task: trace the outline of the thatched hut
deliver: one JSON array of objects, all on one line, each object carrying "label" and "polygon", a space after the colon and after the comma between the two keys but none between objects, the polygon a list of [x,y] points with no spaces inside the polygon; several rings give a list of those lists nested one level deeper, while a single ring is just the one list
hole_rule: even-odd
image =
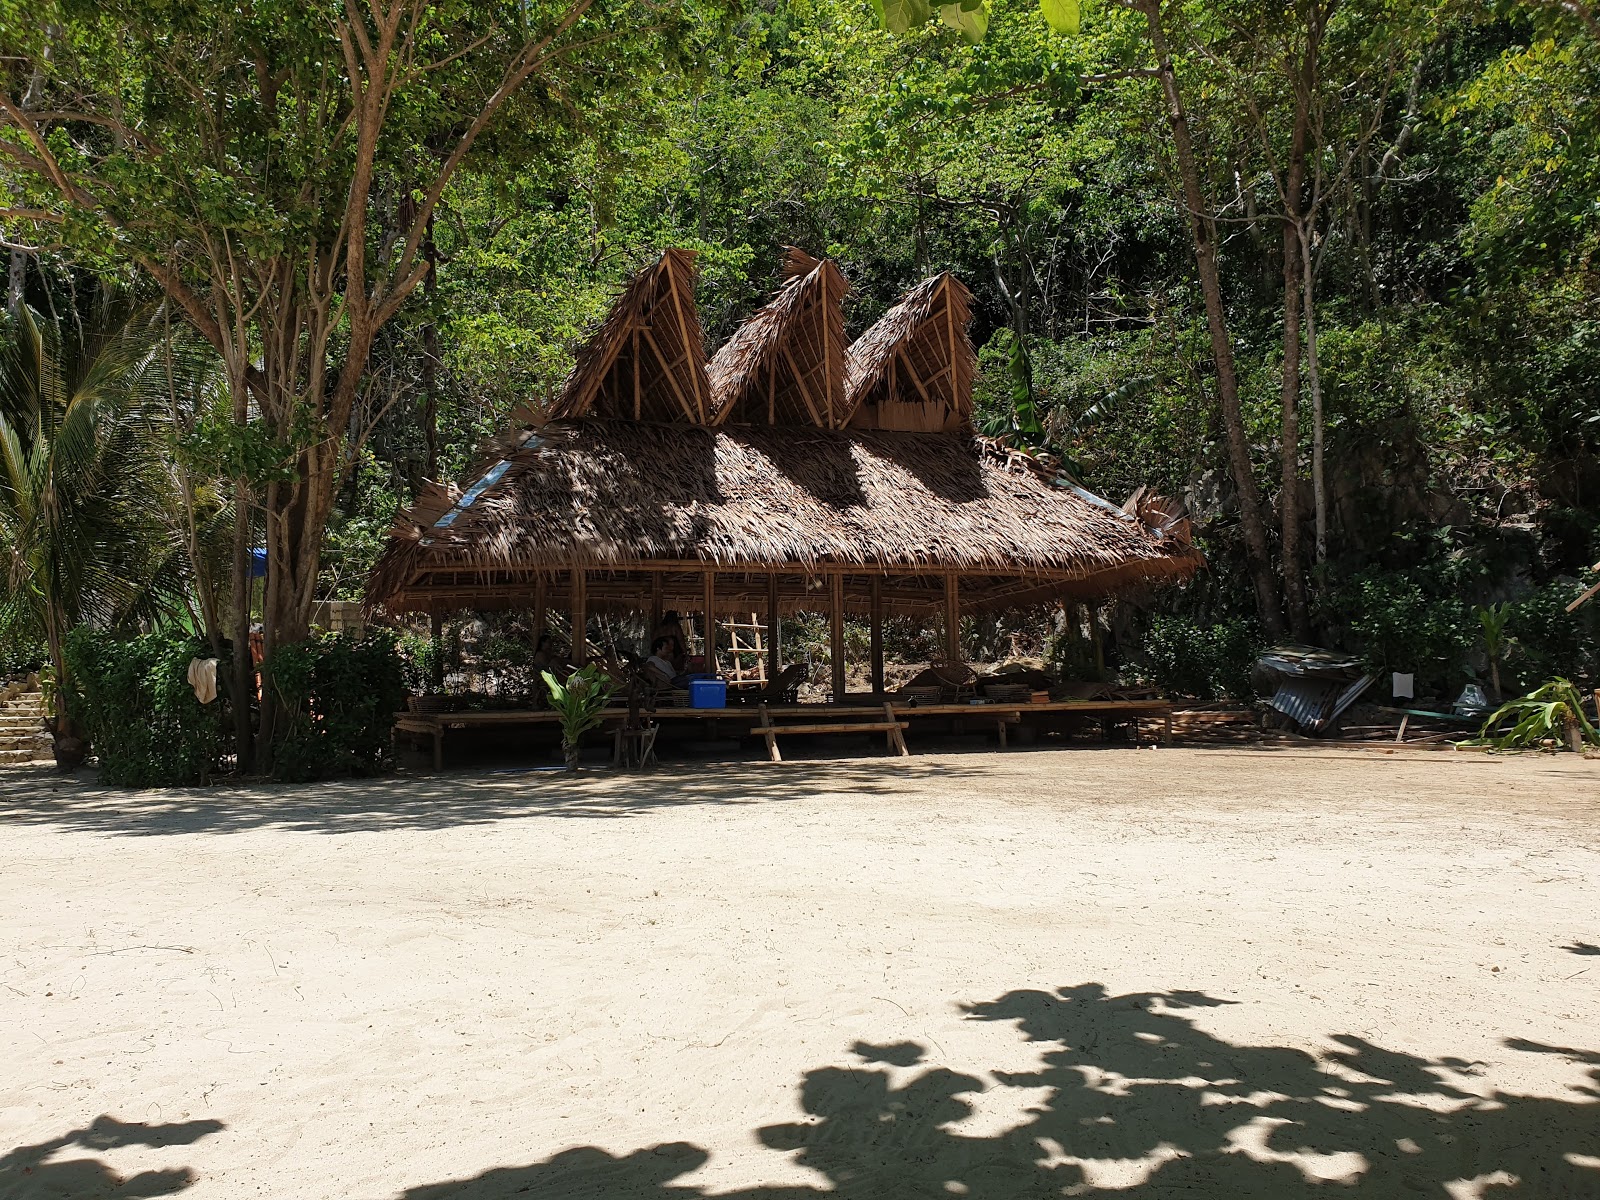
[{"label": "thatched hut", "polygon": [[[589,345],[556,405],[492,445],[470,488],[431,486],[399,520],[369,583],[369,605],[396,613],[557,607],[572,612],[576,657],[583,658],[587,615],[594,610],[765,612],[775,634],[778,613],[826,610],[832,619],[835,695],[844,690],[843,619],[848,612],[872,617],[874,686],[882,688],[882,620],[887,613],[943,618],[946,657],[957,659],[960,615],[1058,600],[1096,599],[1131,587],[1188,578],[1201,562],[1182,516],[1162,502],[1141,499],[1124,510],[1073,485],[1047,462],[975,438],[969,427],[974,356],[966,335],[967,293],[955,279],[942,275],[915,289],[847,352],[838,311],[844,283],[834,266],[791,251],[789,280],[712,360],[710,411],[686,403],[693,386],[692,261],[670,254],[633,281]],[[682,329],[675,353],[647,334],[663,325]],[[642,368],[640,345],[657,355],[657,375]],[[769,672],[776,673],[779,648],[771,636]]]},{"label": "thatched hut", "polygon": [[852,428],[932,432],[955,432],[969,427],[976,358],[965,332],[970,321],[970,292],[947,271],[914,288],[851,345],[846,366],[845,395]]},{"label": "thatched hut", "polygon": [[843,428],[851,415],[845,397],[844,372],[848,350],[841,306],[847,287],[837,266],[791,247],[787,249],[786,279],[771,301],[742,324],[711,361],[709,370],[714,398],[713,421],[717,424],[806,425],[831,429]]}]

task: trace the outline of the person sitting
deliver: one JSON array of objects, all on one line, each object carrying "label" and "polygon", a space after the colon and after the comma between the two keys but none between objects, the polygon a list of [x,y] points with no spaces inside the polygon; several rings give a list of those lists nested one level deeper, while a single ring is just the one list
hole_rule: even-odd
[{"label": "person sitting", "polygon": [[687,641],[683,629],[680,616],[676,611],[668,611],[664,615],[654,634],[656,641],[666,638],[671,640],[672,645],[669,653],[662,655],[664,659],[672,664],[675,673],[682,673],[687,669],[688,663]]},{"label": "person sitting", "polygon": [[669,635],[661,635],[652,642],[651,655],[645,662],[643,669],[644,678],[649,685],[657,689],[675,688],[688,689],[690,676],[679,671],[672,659],[675,647],[674,639]]},{"label": "person sitting", "polygon": [[541,671],[549,670],[559,680],[564,680],[575,668],[559,650],[552,635],[547,633],[539,636],[532,659],[533,665]]}]

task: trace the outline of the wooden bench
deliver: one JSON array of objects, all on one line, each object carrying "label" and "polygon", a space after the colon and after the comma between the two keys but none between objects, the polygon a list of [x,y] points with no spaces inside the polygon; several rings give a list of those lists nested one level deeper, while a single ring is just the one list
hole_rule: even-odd
[{"label": "wooden bench", "polygon": [[764,736],[771,762],[781,762],[782,758],[777,742],[778,735],[848,733],[885,733],[887,749],[908,757],[910,753],[902,733],[909,727],[909,722],[897,719],[891,704],[886,701],[883,705],[885,719],[880,721],[865,721],[857,720],[785,725],[774,725],[766,703],[759,705],[761,724],[752,728],[752,734]]}]

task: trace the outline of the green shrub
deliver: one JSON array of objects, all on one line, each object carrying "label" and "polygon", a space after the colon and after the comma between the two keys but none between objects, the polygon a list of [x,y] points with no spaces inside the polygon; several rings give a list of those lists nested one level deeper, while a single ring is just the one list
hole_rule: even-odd
[{"label": "green shrub", "polygon": [[1245,620],[1233,619],[1203,624],[1181,616],[1159,615],[1152,618],[1133,660],[1136,673],[1169,694],[1207,701],[1228,698],[1245,702],[1255,697],[1249,674],[1263,645],[1257,628]]},{"label": "green shrub", "polygon": [[1587,688],[1600,686],[1600,598],[1593,599],[1570,614],[1564,607],[1581,593],[1582,585],[1569,580],[1553,582],[1510,604],[1506,632],[1515,644],[1507,660],[1507,673],[1523,688],[1554,677],[1565,677]]},{"label": "green shrub", "polygon": [[[1368,668],[1376,672],[1397,671],[1413,672],[1418,696],[1450,696],[1468,676],[1467,659],[1482,637],[1479,623],[1445,574],[1436,580],[1427,570],[1370,570],[1358,574],[1330,592],[1323,613],[1343,634],[1335,639],[1361,654]],[[1515,634],[1514,622],[1507,632]]]},{"label": "green shrub", "polygon": [[[211,657],[208,646],[186,633],[169,630],[124,640],[83,626],[69,632],[64,651],[72,693],[64,699],[70,713],[84,727],[99,761],[102,781],[125,787],[183,786],[206,782],[217,770],[225,745],[224,701],[220,698],[201,705],[187,679],[189,664],[194,657]],[[219,676],[227,669],[219,664]]]},{"label": "green shrub", "polygon": [[398,637],[397,650],[400,655],[403,685],[407,692],[418,695],[435,692],[436,663],[439,657],[440,647],[429,637],[410,632],[404,632]]},{"label": "green shrub", "polygon": [[273,776],[284,781],[302,781],[341,775],[373,775],[391,766],[391,734],[395,712],[404,703],[405,689],[395,634],[377,629],[360,638],[339,634],[327,634],[277,648],[263,666],[264,684],[287,712],[289,723],[273,752]]},{"label": "green shrub", "polygon": [[38,670],[46,664],[49,658],[48,649],[43,641],[25,637],[9,638],[0,635],[0,681],[27,674]]}]

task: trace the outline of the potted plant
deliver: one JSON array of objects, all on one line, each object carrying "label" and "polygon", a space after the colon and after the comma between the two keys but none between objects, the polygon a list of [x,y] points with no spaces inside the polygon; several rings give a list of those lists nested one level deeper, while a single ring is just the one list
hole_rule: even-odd
[{"label": "potted plant", "polygon": [[579,770],[579,745],[583,734],[601,723],[602,713],[614,690],[614,684],[596,665],[591,664],[571,673],[564,684],[548,671],[541,672],[548,692],[551,707],[559,714],[566,767],[570,772]]}]

